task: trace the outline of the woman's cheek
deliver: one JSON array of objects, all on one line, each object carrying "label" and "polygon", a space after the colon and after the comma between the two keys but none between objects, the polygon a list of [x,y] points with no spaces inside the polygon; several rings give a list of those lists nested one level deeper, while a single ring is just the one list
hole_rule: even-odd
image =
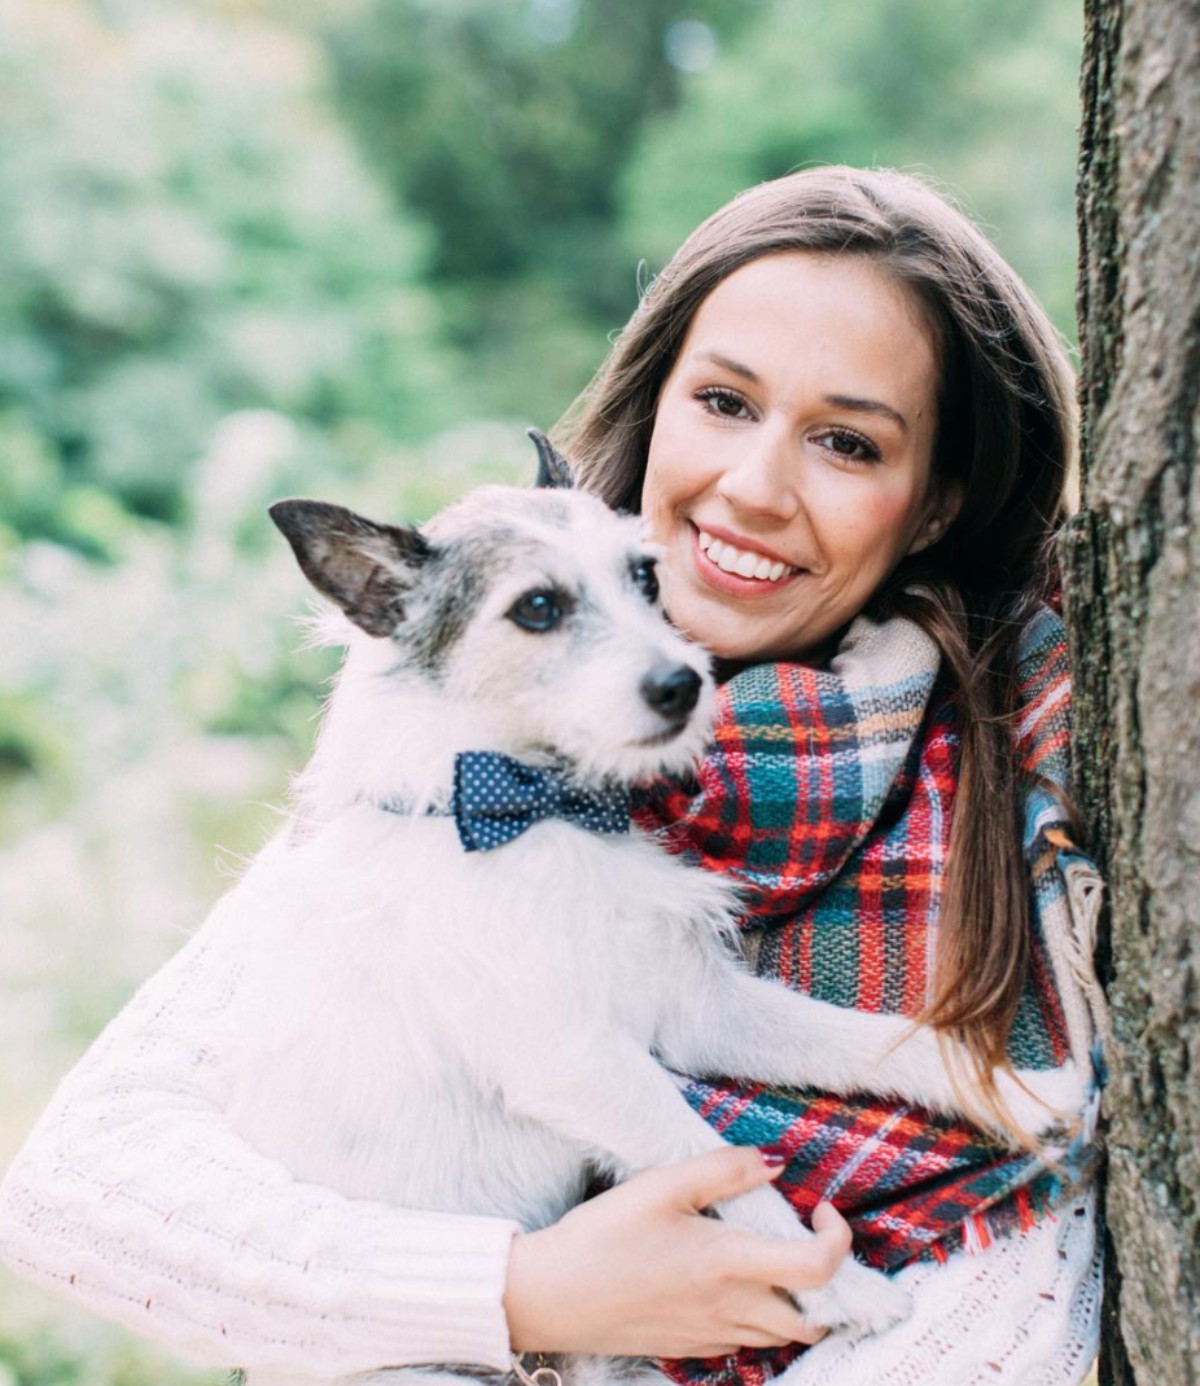
[{"label": "woman's cheek", "polygon": [[859,566],[889,571],[908,549],[918,519],[916,500],[910,488],[884,484],[854,488],[848,487],[838,496],[836,506],[830,506],[828,534],[830,555]]},{"label": "woman's cheek", "polygon": [[668,429],[657,426],[652,441],[642,493],[642,511],[653,529],[656,523],[670,512],[679,499],[683,480],[678,463],[671,460],[683,456],[683,449]]}]

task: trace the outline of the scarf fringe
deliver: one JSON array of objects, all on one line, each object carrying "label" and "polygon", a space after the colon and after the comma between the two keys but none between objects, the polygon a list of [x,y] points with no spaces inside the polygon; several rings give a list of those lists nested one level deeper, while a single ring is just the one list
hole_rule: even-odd
[{"label": "scarf fringe", "polygon": [[[1052,1178],[1038,1181],[1031,1185],[1017,1190],[1011,1197],[989,1209],[968,1215],[960,1224],[958,1230],[962,1248],[967,1254],[977,1255],[987,1250],[997,1237],[1003,1238],[1016,1232],[1027,1232],[1042,1220],[1057,1221],[1053,1209],[1062,1200],[1063,1188],[1060,1179]],[[943,1264],[954,1247],[944,1240],[934,1244],[930,1249],[935,1260]]]}]

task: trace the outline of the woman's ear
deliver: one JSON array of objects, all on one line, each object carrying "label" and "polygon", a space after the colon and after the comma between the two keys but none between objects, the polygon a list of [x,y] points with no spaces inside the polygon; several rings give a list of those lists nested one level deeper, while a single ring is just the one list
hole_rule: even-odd
[{"label": "woman's ear", "polygon": [[929,548],[944,536],[957,517],[962,507],[964,496],[963,484],[956,480],[949,480],[938,485],[931,505],[921,526],[905,554],[910,556]]}]

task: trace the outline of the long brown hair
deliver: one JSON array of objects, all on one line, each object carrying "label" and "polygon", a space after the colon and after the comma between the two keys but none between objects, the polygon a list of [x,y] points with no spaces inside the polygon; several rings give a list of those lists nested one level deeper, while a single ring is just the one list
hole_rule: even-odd
[{"label": "long brown hair", "polygon": [[873,615],[906,614],[936,639],[960,713],[960,772],[947,861],[932,998],[922,1019],[965,1044],[983,1102],[997,1112],[992,1070],[1002,1063],[1029,964],[1031,927],[1028,879],[1021,848],[1021,776],[1012,736],[1018,637],[1028,618],[1057,583],[1051,541],[1064,516],[1066,478],[1074,444],[1074,379],[1057,333],[1026,288],[979,230],[924,182],[893,171],[830,167],[803,171],[750,189],[716,212],[693,233],[653,283],[592,384],[560,426],[561,439],[588,487],[615,506],[638,510],[658,397],[701,302],[732,271],[763,256],[792,251],[869,257],[909,289],[926,316],[939,360],[938,415],[933,464],[935,480],[961,488],[962,503],[954,522],[936,544],[901,563],[870,603]]}]

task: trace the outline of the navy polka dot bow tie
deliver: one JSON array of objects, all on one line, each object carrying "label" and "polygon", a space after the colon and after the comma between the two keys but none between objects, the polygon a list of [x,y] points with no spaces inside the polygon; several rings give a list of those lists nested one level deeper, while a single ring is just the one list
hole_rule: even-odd
[{"label": "navy polka dot bow tie", "polygon": [[624,790],[592,790],[579,787],[560,769],[532,767],[498,752],[463,752],[456,756],[453,810],[459,837],[465,851],[489,851],[514,839],[536,823],[549,818],[561,819],[597,833],[617,834],[629,832],[629,796]]}]

